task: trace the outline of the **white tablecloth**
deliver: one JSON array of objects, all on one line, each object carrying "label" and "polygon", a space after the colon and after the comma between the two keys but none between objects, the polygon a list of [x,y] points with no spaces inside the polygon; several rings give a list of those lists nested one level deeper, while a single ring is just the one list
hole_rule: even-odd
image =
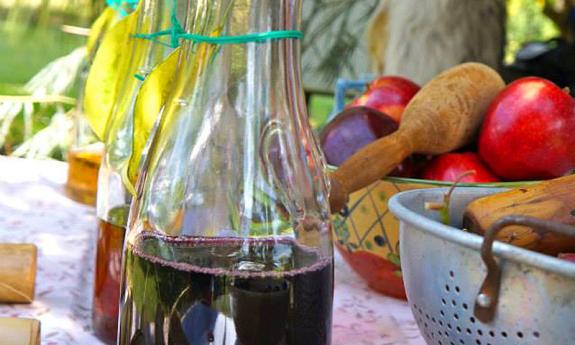
[{"label": "white tablecloth", "polygon": [[[42,329],[42,345],[102,345],[90,332],[90,323],[96,223],[94,209],[73,202],[64,195],[63,188],[66,177],[66,164],[53,161],[35,161],[0,157],[0,242],[33,243],[39,247],[36,298],[31,305],[0,305],[0,317],[23,317],[40,319]],[[336,283],[334,307],[333,345],[424,345],[410,311],[405,302],[385,297],[372,291],[336,255]]]}]

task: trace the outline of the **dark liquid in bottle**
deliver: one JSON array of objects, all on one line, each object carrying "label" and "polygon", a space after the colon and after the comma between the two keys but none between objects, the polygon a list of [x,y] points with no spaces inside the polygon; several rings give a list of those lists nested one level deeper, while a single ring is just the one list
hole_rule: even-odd
[{"label": "dark liquid in bottle", "polygon": [[305,248],[288,239],[191,238],[175,240],[143,232],[128,248],[125,260],[126,277],[122,305],[119,345],[331,345],[331,328],[333,285],[333,266],[331,258],[322,257],[316,250]]},{"label": "dark liquid in bottle", "polygon": [[109,344],[116,344],[117,332],[120,292],[122,255],[125,231],[125,228],[117,226],[103,220],[99,220],[99,229],[97,247],[94,294],[92,316],[94,332],[98,338]]}]

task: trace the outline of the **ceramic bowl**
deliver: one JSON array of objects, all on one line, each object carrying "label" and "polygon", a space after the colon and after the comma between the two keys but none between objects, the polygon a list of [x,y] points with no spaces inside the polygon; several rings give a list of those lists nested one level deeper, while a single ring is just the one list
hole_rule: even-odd
[{"label": "ceramic bowl", "polygon": [[[403,283],[400,263],[399,240],[399,221],[388,209],[388,200],[397,193],[410,190],[451,186],[453,183],[407,178],[389,178],[379,181],[351,195],[348,205],[340,214],[334,216],[334,235],[335,245],[346,262],[365,280],[371,288],[388,296],[405,299],[406,295]],[[483,187],[510,188],[524,186],[527,182],[504,182],[483,184],[467,183],[457,184],[462,187]]]}]

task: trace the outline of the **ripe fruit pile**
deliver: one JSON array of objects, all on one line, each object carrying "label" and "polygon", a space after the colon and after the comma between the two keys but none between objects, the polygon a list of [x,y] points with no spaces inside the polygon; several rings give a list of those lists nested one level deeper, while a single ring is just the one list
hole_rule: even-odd
[{"label": "ripe fruit pile", "polygon": [[[528,77],[516,81],[507,86],[492,103],[486,115],[476,144],[460,152],[448,153],[436,157],[414,156],[405,161],[390,175],[445,181],[453,181],[467,173],[462,182],[520,181],[550,179],[570,174],[575,170],[575,101],[570,95],[568,90],[563,90],[548,80],[534,77]],[[420,88],[412,82],[401,77],[381,77],[369,85],[367,91],[350,105],[320,132],[320,141],[328,164],[338,166],[364,146],[397,130],[404,109]]]}]

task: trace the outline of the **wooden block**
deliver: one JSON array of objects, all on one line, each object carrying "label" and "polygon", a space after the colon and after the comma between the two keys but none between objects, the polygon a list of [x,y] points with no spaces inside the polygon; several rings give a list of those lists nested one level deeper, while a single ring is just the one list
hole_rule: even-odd
[{"label": "wooden block", "polygon": [[0,345],[40,345],[40,321],[32,319],[10,318],[0,318]]},{"label": "wooden block", "polygon": [[30,244],[0,244],[0,303],[30,303],[34,300],[36,271],[37,267],[37,246]]}]

